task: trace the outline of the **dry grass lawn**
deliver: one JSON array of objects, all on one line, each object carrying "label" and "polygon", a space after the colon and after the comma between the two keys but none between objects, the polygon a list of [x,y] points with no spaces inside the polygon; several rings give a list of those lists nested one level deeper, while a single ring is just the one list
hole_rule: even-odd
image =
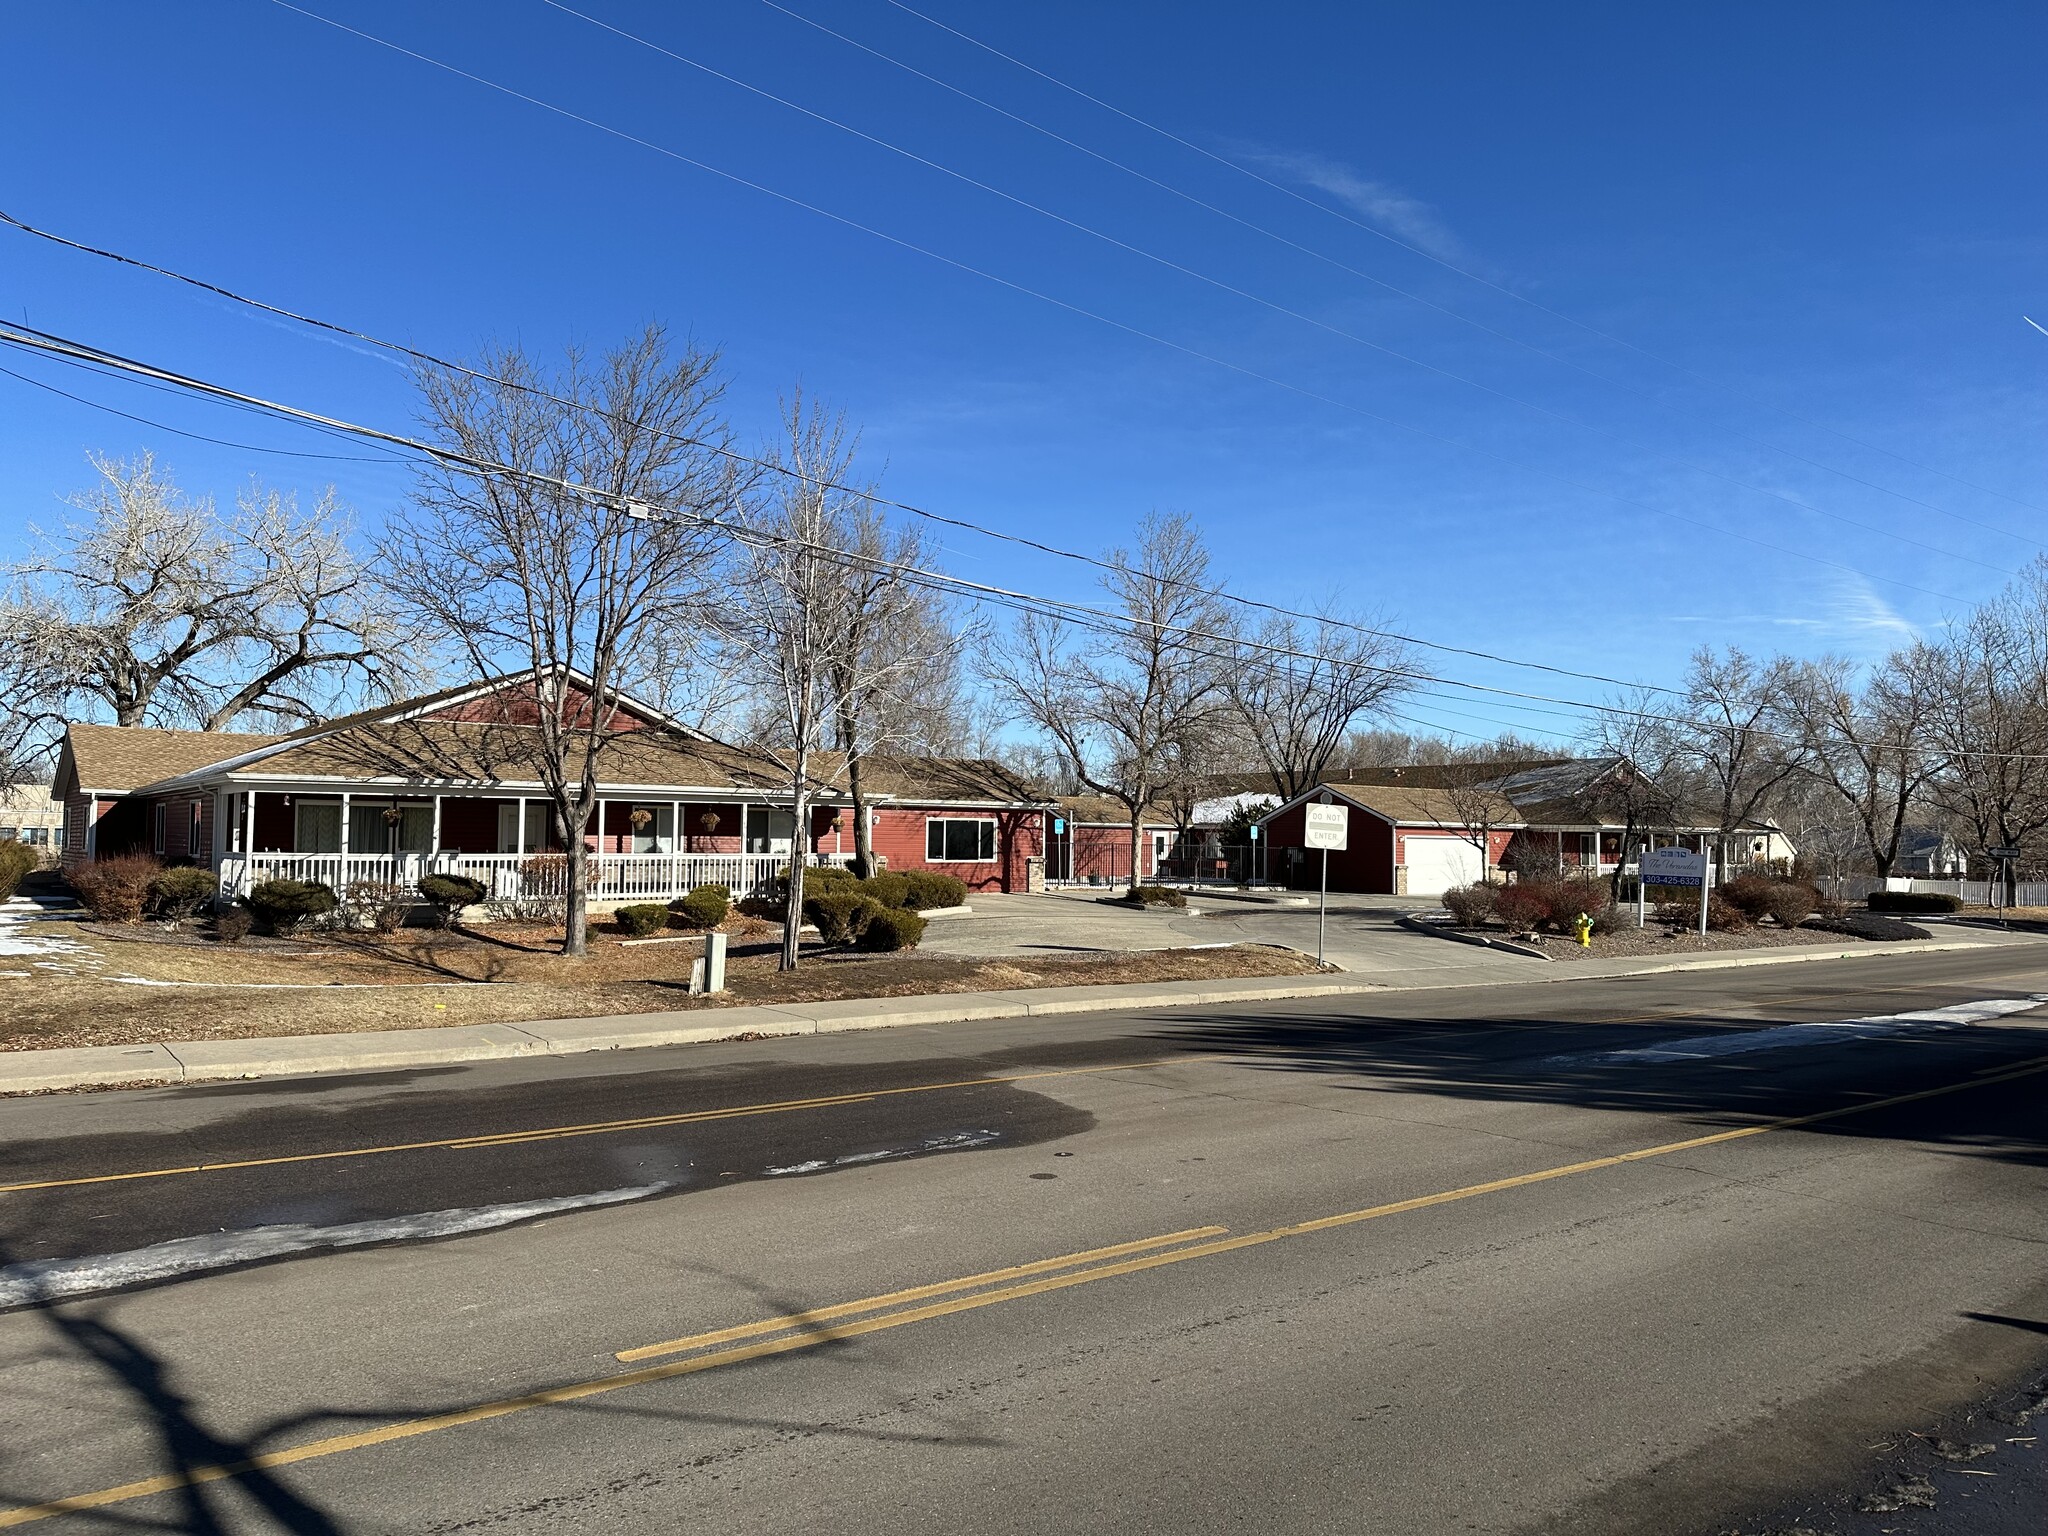
[{"label": "dry grass lawn", "polygon": [[550,932],[539,926],[496,924],[474,933],[410,930],[394,935],[321,933],[292,948],[166,943],[88,923],[50,923],[37,932],[84,944],[105,963],[96,972],[35,969],[24,979],[0,979],[0,1050],[412,1028],[773,1003],[1069,985],[1308,974],[1315,962],[1293,951],[1262,946],[993,960],[921,954],[863,955],[809,947],[797,973],[777,971],[774,928],[742,919],[731,936],[727,992],[715,998],[689,996],[687,985],[697,943],[623,944],[614,933],[593,932],[590,955],[579,962],[554,953]]}]

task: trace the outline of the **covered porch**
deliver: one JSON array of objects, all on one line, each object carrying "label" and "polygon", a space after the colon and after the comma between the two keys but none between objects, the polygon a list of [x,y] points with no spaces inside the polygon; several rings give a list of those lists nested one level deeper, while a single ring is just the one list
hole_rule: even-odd
[{"label": "covered porch", "polygon": [[[566,894],[567,860],[551,802],[536,795],[254,787],[216,793],[212,858],[225,897],[242,896],[263,880],[282,878],[322,883],[339,893],[358,883],[413,888],[429,872],[476,878],[494,901],[558,899]],[[603,796],[584,832],[590,900],[609,904],[673,899],[702,884],[724,884],[736,898],[764,891],[789,861],[795,841],[791,811],[762,800]],[[853,837],[829,818],[802,852],[812,864],[850,861]]]}]

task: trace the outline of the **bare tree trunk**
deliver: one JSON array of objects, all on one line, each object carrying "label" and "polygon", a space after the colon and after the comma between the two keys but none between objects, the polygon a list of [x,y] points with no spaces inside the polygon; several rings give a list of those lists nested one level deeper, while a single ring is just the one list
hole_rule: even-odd
[{"label": "bare tree trunk", "polygon": [[788,876],[788,900],[783,930],[780,969],[795,970],[800,963],[800,929],[803,921],[804,875],[807,862],[808,824],[810,813],[810,797],[804,779],[806,753],[799,750],[794,775],[793,812],[794,824]]},{"label": "bare tree trunk", "polygon": [[587,904],[588,854],[581,834],[566,840],[567,878],[564,919],[565,929],[562,952],[567,956],[580,957],[587,954]]},{"label": "bare tree trunk", "polygon": [[1141,807],[1132,807],[1129,842],[1130,858],[1130,888],[1134,892],[1143,882],[1140,870],[1141,862],[1141,848],[1143,839]]},{"label": "bare tree trunk", "polygon": [[[855,745],[846,753],[846,774],[854,825],[855,853],[858,874],[864,879],[875,874],[871,835],[864,784],[864,753]],[[858,742],[858,731],[842,724],[842,738],[851,742]]]}]

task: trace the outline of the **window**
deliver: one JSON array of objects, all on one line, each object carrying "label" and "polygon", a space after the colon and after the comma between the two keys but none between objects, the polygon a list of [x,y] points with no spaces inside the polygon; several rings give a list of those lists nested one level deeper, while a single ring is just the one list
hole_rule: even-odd
[{"label": "window", "polygon": [[201,857],[203,852],[202,833],[202,802],[194,801],[188,806],[188,824],[187,853],[195,858]]},{"label": "window", "polygon": [[0,842],[14,841],[19,840],[22,829],[12,826],[0,826]]},{"label": "window", "polygon": [[985,862],[995,860],[996,824],[994,818],[950,818],[927,820],[927,862]]},{"label": "window", "polygon": [[169,809],[168,804],[160,803],[155,806],[153,846],[155,854],[161,855],[166,852],[168,831]]}]

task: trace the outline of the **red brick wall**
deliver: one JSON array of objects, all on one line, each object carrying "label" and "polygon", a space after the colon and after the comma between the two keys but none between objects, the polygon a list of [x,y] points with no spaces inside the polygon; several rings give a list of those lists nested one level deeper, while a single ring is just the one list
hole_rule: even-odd
[{"label": "red brick wall", "polygon": [[[1349,806],[1348,849],[1329,853],[1329,889],[1358,893],[1393,894],[1394,828],[1378,817]],[[1322,851],[1304,848],[1304,807],[1296,805],[1267,822],[1261,837],[1269,842],[1267,878],[1299,888],[1314,889],[1320,882]],[[1300,850],[1299,860],[1290,862],[1286,849]]]}]

